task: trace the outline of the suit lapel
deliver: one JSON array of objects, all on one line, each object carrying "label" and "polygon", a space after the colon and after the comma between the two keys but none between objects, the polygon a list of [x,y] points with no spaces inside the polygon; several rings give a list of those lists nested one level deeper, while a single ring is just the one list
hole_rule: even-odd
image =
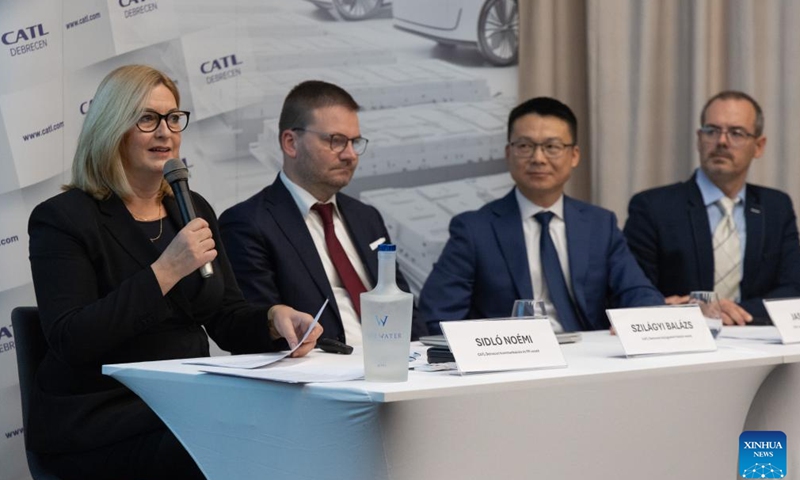
[{"label": "suit lapel", "polygon": [[[687,212],[693,235],[696,265],[699,280],[702,290],[713,290],[714,284],[714,261],[713,244],[707,210],[702,198],[700,191],[693,176],[685,185],[687,196]],[[688,268],[688,265],[683,267]]]},{"label": "suit lapel", "polygon": [[292,246],[306,269],[310,277],[323,297],[327,298],[340,320],[339,309],[318,252],[304,220],[291,194],[278,176],[272,186],[265,189],[264,206],[273,216],[277,225],[281,230],[288,244]]},{"label": "suit lapel", "polygon": [[535,298],[531,282],[530,272],[527,260],[527,254],[521,256],[521,252],[527,252],[519,207],[513,190],[494,206],[493,212],[495,216],[492,221],[492,227],[501,252],[516,289],[516,298]]},{"label": "suit lapel", "polygon": [[105,229],[130,256],[142,267],[148,267],[157,259],[159,254],[157,250],[146,238],[142,230],[138,226],[118,196],[112,195],[109,199],[98,202],[99,208],[102,215],[101,220]]},{"label": "suit lapel", "polygon": [[369,246],[371,242],[377,240],[377,238],[371,238],[371,233],[366,222],[360,221],[355,216],[352,206],[352,200],[346,196],[341,194],[337,194],[337,204],[344,221],[345,226],[349,233],[359,256],[362,262],[366,267],[372,285],[377,284],[378,266],[377,255],[372,252]]},{"label": "suit lapel", "polygon": [[[103,215],[102,220],[104,227],[123,249],[143,268],[147,268],[158,259],[160,254],[153,244],[147,240],[144,234],[130,214],[119,197],[113,195],[110,199],[100,202],[100,210]],[[173,303],[187,314],[191,314],[191,306],[188,300],[180,288],[174,288],[168,292],[167,296]],[[182,225],[179,215],[177,205],[173,197],[165,197],[164,202],[166,212],[169,217],[175,220],[175,225]]]},{"label": "suit lapel", "polygon": [[590,245],[590,228],[589,221],[584,214],[582,205],[569,197],[564,195],[564,216],[572,290],[579,315],[585,319],[587,310],[584,288],[588,269]]},{"label": "suit lapel", "polygon": [[744,298],[747,287],[756,280],[759,263],[762,256],[764,237],[764,218],[763,209],[757,194],[753,192],[753,188],[746,188],[745,197],[745,209],[746,239],[743,276],[741,284],[741,297]]}]

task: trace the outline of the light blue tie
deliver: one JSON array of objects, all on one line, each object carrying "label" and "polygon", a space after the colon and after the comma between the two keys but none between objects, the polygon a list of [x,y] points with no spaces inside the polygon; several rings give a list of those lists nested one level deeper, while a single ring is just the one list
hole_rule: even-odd
[{"label": "light blue tie", "polygon": [[541,224],[540,245],[540,255],[542,267],[550,298],[558,314],[559,321],[566,332],[582,330],[581,324],[568,291],[555,246],[549,231],[549,225],[555,213],[547,211],[542,211],[533,216]]}]

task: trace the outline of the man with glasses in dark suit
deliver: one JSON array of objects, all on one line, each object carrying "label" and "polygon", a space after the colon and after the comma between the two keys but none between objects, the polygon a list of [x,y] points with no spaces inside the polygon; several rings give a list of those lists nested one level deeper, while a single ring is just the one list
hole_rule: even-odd
[{"label": "man with glasses in dark suit", "polygon": [[[382,217],[376,209],[340,192],[351,180],[368,142],[360,133],[358,116],[359,106],[348,92],[337,86],[323,81],[306,81],[293,88],[285,100],[279,120],[280,144],[283,156],[283,167],[274,183],[247,200],[225,211],[220,218],[221,235],[242,292],[250,302],[269,305],[282,304],[313,314],[327,298],[331,301],[319,320],[324,329],[323,337],[354,345],[361,345],[360,293],[371,290],[377,281],[377,245],[391,241]],[[411,332],[413,339],[425,333],[424,324],[416,323]],[[397,281],[399,287],[408,292],[407,284],[398,268]]]},{"label": "man with glasses in dark suit", "polygon": [[663,305],[665,300],[646,278],[628,249],[613,212],[564,196],[564,187],[580,160],[580,150],[577,144],[577,118],[568,106],[553,98],[539,97],[521,103],[510,112],[508,123],[507,166],[516,186],[504,197],[489,203],[479,210],[458,215],[450,222],[450,237],[424,286],[420,296],[420,313],[433,332],[439,331],[439,321],[509,316],[515,299],[542,299],[556,331],[603,330],[609,326],[605,308]]},{"label": "man with glasses in dark suit", "polygon": [[710,98],[702,110],[697,138],[700,167],[688,181],[645,191],[634,196],[629,203],[629,216],[624,231],[631,249],[645,273],[671,304],[686,303],[691,290],[717,291],[720,300],[723,322],[728,325],[761,324],[770,322],[762,298],[800,297],[800,245],[795,215],[790,197],[783,192],[747,183],[747,174],[753,160],[762,157],[766,143],[763,114],[760,105],[750,96],[740,91],[723,91]]}]

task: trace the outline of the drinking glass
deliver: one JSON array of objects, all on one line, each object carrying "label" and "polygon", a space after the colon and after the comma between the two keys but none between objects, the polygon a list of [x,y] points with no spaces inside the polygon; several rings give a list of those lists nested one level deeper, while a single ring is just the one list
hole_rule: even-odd
[{"label": "drinking glass", "polygon": [[532,299],[515,300],[510,317],[518,317],[547,318],[544,301]]},{"label": "drinking glass", "polygon": [[713,337],[716,338],[720,332],[723,324],[721,314],[721,309],[717,293],[710,291],[692,291],[690,295],[689,303],[699,305],[702,313],[711,332]]}]

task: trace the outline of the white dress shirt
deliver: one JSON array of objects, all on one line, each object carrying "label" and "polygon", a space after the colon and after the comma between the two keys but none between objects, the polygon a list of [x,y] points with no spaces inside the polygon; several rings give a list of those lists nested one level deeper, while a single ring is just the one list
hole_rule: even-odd
[{"label": "white dress shirt", "polygon": [[[292,196],[299,209],[315,245],[334,295],[344,327],[347,344],[357,346],[362,344],[362,336],[361,325],[349,295],[341,281],[327,250],[323,224],[319,215],[310,209],[315,203],[333,203],[333,220],[335,233],[354,269],[368,291],[373,288],[365,267],[357,253],[355,246],[347,231],[338,208],[335,195],[325,202],[320,202],[310,193],[290,180],[282,170],[279,177]],[[313,314],[317,312],[307,312]]]},{"label": "white dress shirt", "polygon": [[540,245],[541,225],[533,216],[542,211],[549,211],[555,214],[549,224],[549,231],[559,258],[559,261],[570,296],[574,301],[574,295],[571,283],[565,224],[563,210],[564,205],[563,194],[550,208],[542,208],[529,200],[516,188],[515,194],[520,210],[529,268],[534,298],[545,302],[546,312],[550,318],[554,329],[557,333],[563,331],[558,315],[550,298],[548,288],[543,273],[540,256]]}]

